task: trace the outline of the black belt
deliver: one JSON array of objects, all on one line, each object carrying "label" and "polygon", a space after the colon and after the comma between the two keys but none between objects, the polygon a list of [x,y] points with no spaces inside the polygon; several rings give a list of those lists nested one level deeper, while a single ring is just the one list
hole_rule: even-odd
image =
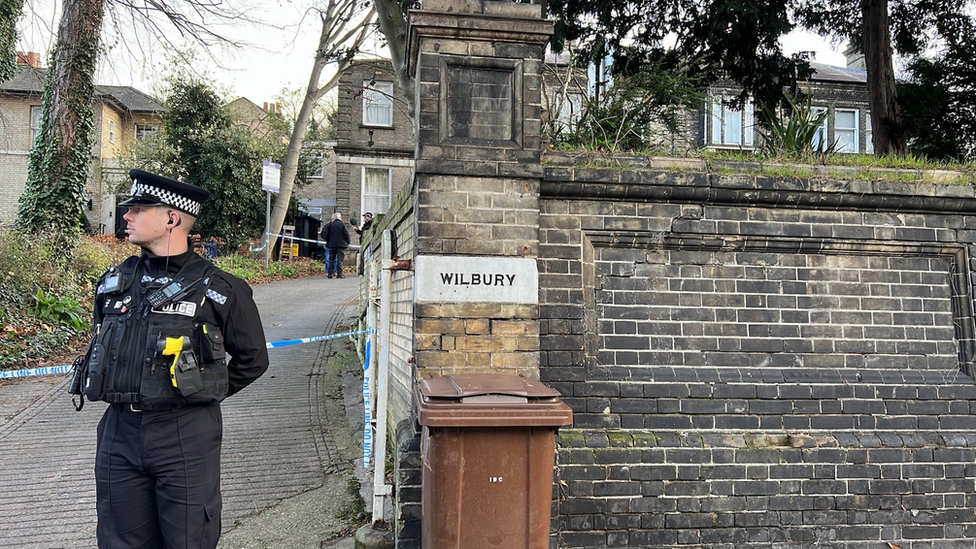
[{"label": "black belt", "polygon": [[173,412],[188,405],[182,403],[166,405],[152,405],[150,406],[133,403],[128,403],[126,404],[113,404],[112,406],[118,407],[119,410],[123,412],[133,413],[152,412],[162,411]]}]

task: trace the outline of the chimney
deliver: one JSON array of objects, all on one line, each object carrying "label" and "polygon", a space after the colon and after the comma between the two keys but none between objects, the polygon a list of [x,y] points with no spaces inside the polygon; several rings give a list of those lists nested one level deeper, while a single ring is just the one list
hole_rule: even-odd
[{"label": "chimney", "polygon": [[268,102],[263,102],[263,110],[268,111]]},{"label": "chimney", "polygon": [[866,66],[864,54],[858,51],[856,47],[852,44],[848,44],[848,46],[843,53],[845,55],[847,68],[865,70]]},{"label": "chimney", "polygon": [[40,58],[38,53],[34,52],[28,52],[26,53],[17,51],[17,61],[18,65],[27,65],[36,68],[40,68]]}]

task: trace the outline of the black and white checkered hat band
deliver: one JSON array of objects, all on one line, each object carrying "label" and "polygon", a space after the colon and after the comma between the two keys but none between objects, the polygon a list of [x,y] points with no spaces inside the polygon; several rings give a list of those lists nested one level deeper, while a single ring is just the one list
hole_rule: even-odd
[{"label": "black and white checkered hat band", "polygon": [[130,192],[131,197],[138,197],[148,195],[155,197],[163,203],[171,205],[192,215],[197,216],[201,208],[201,203],[193,200],[181,195],[161,188],[134,180]]}]

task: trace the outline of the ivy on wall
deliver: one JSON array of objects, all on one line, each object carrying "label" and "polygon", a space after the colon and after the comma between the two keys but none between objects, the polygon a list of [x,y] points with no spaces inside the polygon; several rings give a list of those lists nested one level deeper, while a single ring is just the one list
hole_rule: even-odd
[{"label": "ivy on wall", "polygon": [[23,10],[24,0],[0,0],[0,82],[7,80],[15,74],[17,65],[15,43],[17,35],[16,24]]},{"label": "ivy on wall", "polygon": [[47,71],[39,135],[30,154],[26,187],[20,198],[18,213],[18,227],[29,232],[53,231],[70,239],[86,226],[83,209],[94,140],[94,115],[93,106],[95,95],[94,74],[97,61],[103,6],[101,0],[66,0],[51,63]]}]

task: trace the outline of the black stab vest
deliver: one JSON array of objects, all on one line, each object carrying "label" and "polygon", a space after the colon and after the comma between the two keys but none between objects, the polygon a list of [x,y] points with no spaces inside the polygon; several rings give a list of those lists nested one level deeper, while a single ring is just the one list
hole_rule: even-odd
[{"label": "black stab vest", "polygon": [[[206,260],[191,258],[178,277],[188,282],[202,280],[188,294],[178,301],[151,309],[140,281],[135,279],[139,274],[140,258],[131,257],[118,267],[123,283],[116,291],[99,294],[96,305],[101,301],[102,321],[98,328],[88,362],[84,393],[90,400],[131,404],[137,408],[149,410],[192,404],[218,402],[226,396],[228,389],[228,375],[222,335],[218,327],[203,315],[207,289],[216,268]],[[175,357],[161,354],[166,338],[184,338],[188,337],[203,380],[203,389],[185,398],[178,392],[172,381],[171,366]]]}]

